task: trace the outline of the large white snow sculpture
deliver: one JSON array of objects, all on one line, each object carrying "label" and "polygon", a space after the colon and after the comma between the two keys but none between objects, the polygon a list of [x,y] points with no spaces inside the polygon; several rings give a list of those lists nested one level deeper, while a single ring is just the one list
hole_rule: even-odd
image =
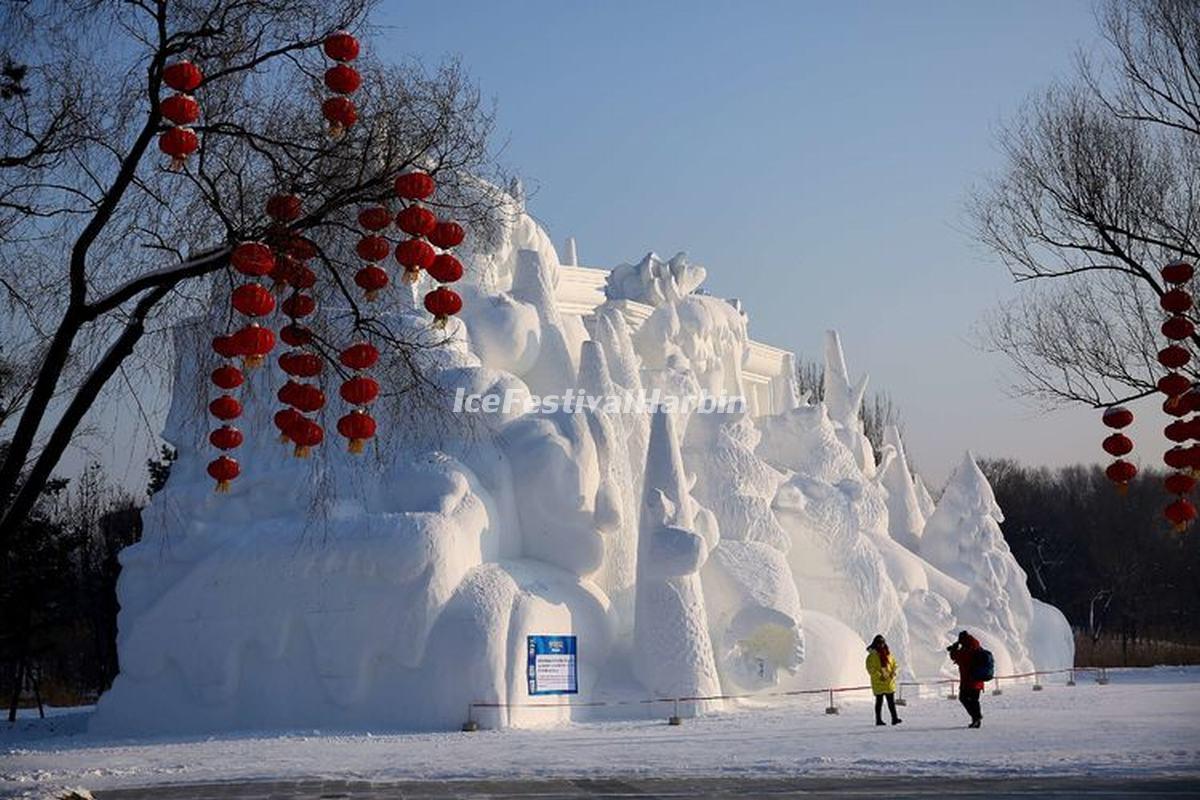
[{"label": "large white snow sculpture", "polygon": [[[380,303],[390,326],[420,340],[418,367],[435,391],[377,403],[380,434],[363,456],[350,456],[331,440],[311,459],[297,459],[271,434],[275,391],[285,378],[275,365],[254,372],[241,391],[247,442],[238,453],[244,472],[228,495],[215,495],[206,472],[208,338],[223,325],[221,302],[177,333],[175,386],[164,436],[180,451],[170,479],[144,512],[144,539],[121,553],[120,677],[98,705],[94,727],[124,733],[262,728],[455,729],[471,714],[480,724],[530,726],[616,715],[667,713],[661,705],[632,702],[604,707],[533,704],[526,678],[527,636],[576,635],[580,701],[624,701],[861,684],[865,641],[884,632],[909,676],[935,677],[949,666],[942,649],[960,626],[979,631],[1003,670],[1069,666],[1073,655],[1069,627],[1056,609],[1033,600],[998,528],[999,512],[982,473],[967,458],[936,507],[908,466],[897,432],[889,431],[879,464],[859,418],[866,377],[852,383],[837,336],[827,335],[825,401],[811,404],[797,393],[794,356],[751,341],[741,305],[698,292],[706,273],[681,254],[665,262],[653,255],[609,272],[561,264],[550,239],[513,197],[511,218],[498,244],[470,254],[462,318],[436,333],[402,287]],[[652,413],[636,401],[655,392],[749,398],[714,412]],[[621,400],[546,413],[526,407],[526,399],[568,393]],[[490,413],[451,414],[456,398],[492,394],[513,401]],[[703,701],[682,707],[684,713],[714,707]]]}]

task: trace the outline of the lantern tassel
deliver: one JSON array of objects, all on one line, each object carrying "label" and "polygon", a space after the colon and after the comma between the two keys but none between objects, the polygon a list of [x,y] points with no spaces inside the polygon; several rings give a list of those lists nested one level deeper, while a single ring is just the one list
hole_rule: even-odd
[{"label": "lantern tassel", "polygon": [[365,441],[364,439],[353,438],[349,440],[348,451],[353,454],[360,454],[364,451]]},{"label": "lantern tassel", "polygon": [[447,323],[448,317],[443,315],[436,315],[432,327],[436,329],[444,329]]},{"label": "lantern tassel", "polygon": [[334,122],[330,124],[328,131],[328,135],[330,139],[336,141],[341,139],[345,132],[345,127],[340,123]]},{"label": "lantern tassel", "polygon": [[264,356],[260,355],[249,355],[243,357],[242,361],[243,365],[246,369],[256,369],[262,366],[264,362]]},{"label": "lantern tassel", "polygon": [[401,278],[402,282],[407,285],[414,285],[420,278],[420,268],[407,267],[406,268]]},{"label": "lantern tassel", "polygon": [[215,493],[227,493],[230,491],[231,485],[230,481],[226,480],[222,480],[217,482],[215,489]]},{"label": "lantern tassel", "polygon": [[373,302],[377,299],[378,295],[378,290],[370,290],[365,293],[365,299],[369,302]]},{"label": "lantern tassel", "polygon": [[308,446],[302,445],[297,445],[294,451],[294,455],[298,458],[309,458],[312,449]]},{"label": "lantern tassel", "polygon": [[1122,497],[1126,496],[1128,492],[1128,484],[1124,483],[1115,484],[1115,488],[1118,495]]}]

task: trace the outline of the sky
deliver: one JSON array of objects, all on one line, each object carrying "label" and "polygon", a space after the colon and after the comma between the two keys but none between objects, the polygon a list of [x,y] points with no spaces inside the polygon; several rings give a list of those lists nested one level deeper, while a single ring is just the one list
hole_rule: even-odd
[{"label": "sky", "polygon": [[967,448],[977,454],[1051,465],[1098,461],[1103,433],[1097,413],[1080,407],[1048,414],[1011,394],[1006,360],[981,350],[975,330],[986,311],[1015,292],[1004,266],[972,239],[964,204],[971,190],[1001,166],[996,133],[1030,95],[1072,71],[1076,52],[1098,43],[1093,4],[1076,0],[985,2],[686,2],[679,0],[584,2],[447,0],[427,7],[388,1],[378,19],[388,57],[459,58],[496,105],[501,158],[527,184],[529,210],[558,241],[577,237],[581,264],[603,267],[636,260],[652,249],[665,257],[681,250],[708,269],[707,288],[716,295],[743,299],[754,338],[815,359],[826,328],[840,331],[852,375],[869,372],[873,388],[887,391],[901,410],[909,456],[939,486]]}]

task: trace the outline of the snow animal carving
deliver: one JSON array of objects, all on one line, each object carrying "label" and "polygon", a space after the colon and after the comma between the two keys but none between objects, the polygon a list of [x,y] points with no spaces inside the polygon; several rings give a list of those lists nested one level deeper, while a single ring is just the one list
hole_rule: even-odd
[{"label": "snow animal carving", "polygon": [[703,283],[706,277],[706,270],[701,266],[689,263],[685,253],[680,252],[664,263],[655,253],[649,253],[637,265],[621,264],[612,270],[606,288],[606,296],[611,300],[630,300],[656,306],[677,302],[689,295]]},{"label": "snow animal carving", "polygon": [[645,690],[658,697],[693,697],[719,694],[720,684],[713,656],[704,597],[699,572],[718,540],[713,519],[696,508],[684,475],[673,414],[658,412],[653,417],[640,515],[634,636],[633,671]]}]

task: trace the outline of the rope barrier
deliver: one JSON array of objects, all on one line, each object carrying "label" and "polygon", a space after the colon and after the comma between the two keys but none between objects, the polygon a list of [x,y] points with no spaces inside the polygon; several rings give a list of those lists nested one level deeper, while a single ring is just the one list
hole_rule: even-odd
[{"label": "rope barrier", "polygon": [[[468,705],[468,720],[463,726],[464,731],[478,731],[478,724],[474,719],[475,709],[528,708],[536,709],[557,708],[589,708],[672,704],[672,713],[668,720],[669,725],[680,725],[679,703],[808,696],[828,694],[829,704],[824,711],[828,715],[839,714],[835,701],[835,694],[872,690],[869,685],[830,687],[730,694],[649,698],[633,700],[546,702],[473,702]],[[1076,686],[1076,673],[1085,672],[1095,673],[1096,684],[1105,685],[1109,682],[1106,667],[1073,667],[1050,670],[1041,670],[997,676],[993,679],[996,685],[993,694],[1001,694],[999,683],[1001,679],[1012,680],[1034,677],[1033,691],[1042,691],[1043,687],[1039,681],[1040,676],[1068,674],[1067,686]],[[908,705],[903,699],[903,687],[949,686],[948,700],[958,699],[955,690],[961,680],[953,678],[932,678],[928,679],[898,682],[898,705]]]}]

